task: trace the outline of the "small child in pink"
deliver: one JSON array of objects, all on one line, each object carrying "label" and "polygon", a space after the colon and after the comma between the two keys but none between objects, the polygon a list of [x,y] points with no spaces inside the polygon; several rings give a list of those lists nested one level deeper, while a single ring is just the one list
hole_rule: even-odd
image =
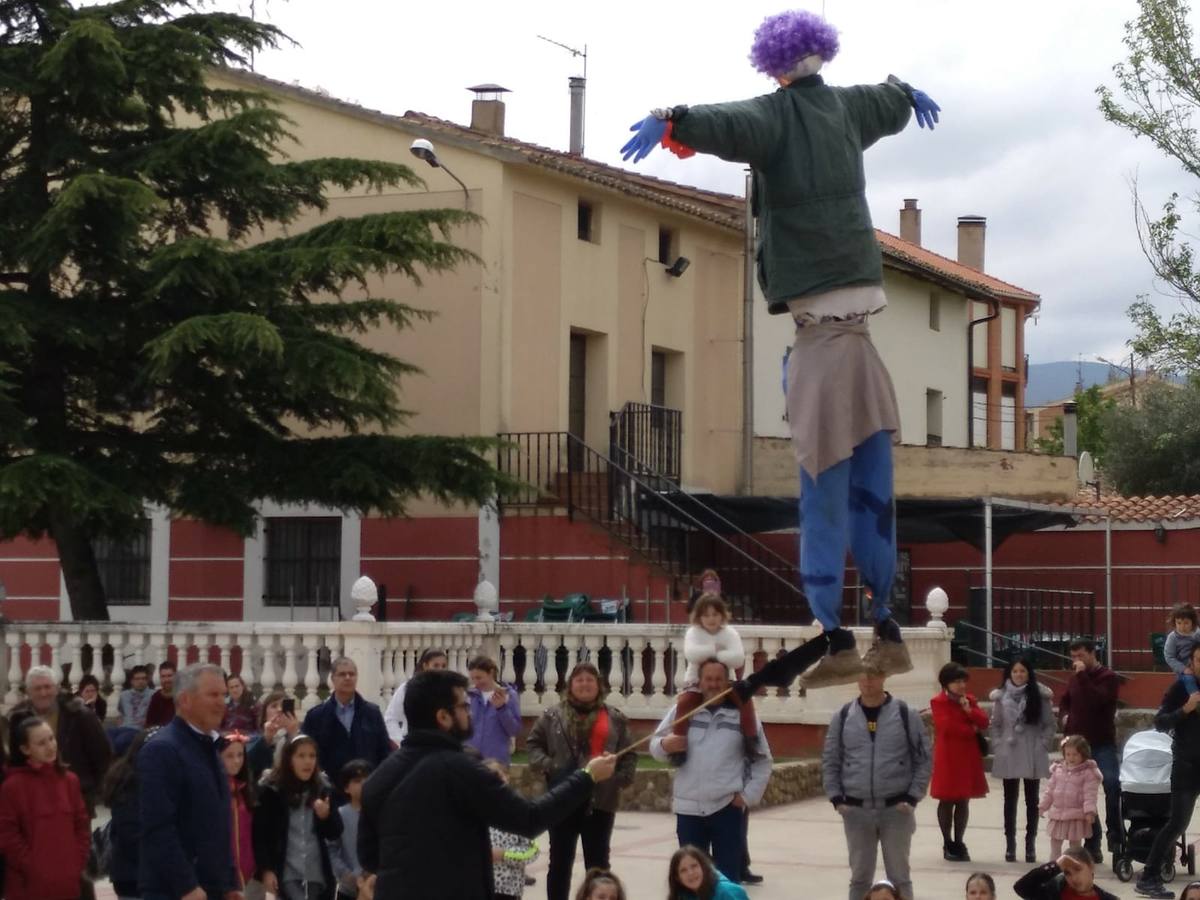
[{"label": "small child in pink", "polygon": [[1079,847],[1090,834],[1097,815],[1098,790],[1104,778],[1091,755],[1089,743],[1082,736],[1074,735],[1063,740],[1063,759],[1053,764],[1038,809],[1048,818],[1052,860],[1060,857],[1064,840],[1072,847]]}]

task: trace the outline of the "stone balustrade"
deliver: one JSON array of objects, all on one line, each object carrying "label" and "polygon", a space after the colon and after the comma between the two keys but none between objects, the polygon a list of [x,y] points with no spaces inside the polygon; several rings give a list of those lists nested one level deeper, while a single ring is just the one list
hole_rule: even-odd
[{"label": "stone balustrade", "polygon": [[[597,664],[612,686],[610,700],[634,719],[657,719],[667,711],[681,685],[685,668],[682,657],[684,625],[455,622],[382,623],[354,621],[333,623],[221,623],[177,622],[155,625],[107,623],[7,623],[3,636],[3,692],[6,709],[20,699],[24,675],[32,664],[45,664],[63,673],[64,683],[74,690],[85,673],[97,676],[112,713],[131,666],[172,659],[189,663],[204,659],[243,677],[257,694],[278,689],[295,698],[301,711],[314,706],[327,689],[330,660],[344,654],[358,663],[360,692],[368,699],[385,704],[396,687],[412,675],[420,652],[429,647],[445,648],[451,668],[465,672],[469,658],[482,652],[499,661],[502,680],[518,686],[523,716],[536,716],[556,702],[568,669],[585,658]],[[949,659],[950,637],[936,617],[931,627],[903,629],[916,668],[908,674],[889,679],[889,691],[922,708],[936,688],[936,671]],[[827,724],[833,711],[857,693],[853,685],[804,693],[794,685],[788,689],[772,689],[755,701],[761,718],[768,723]],[[813,627],[738,626],[747,652],[763,660],[816,635]],[[856,631],[863,651],[872,639],[869,629]]]}]

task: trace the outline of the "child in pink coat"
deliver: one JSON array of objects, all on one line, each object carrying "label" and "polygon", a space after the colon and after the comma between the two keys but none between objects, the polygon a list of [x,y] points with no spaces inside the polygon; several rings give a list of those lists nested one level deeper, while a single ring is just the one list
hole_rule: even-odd
[{"label": "child in pink coat", "polygon": [[1038,809],[1048,818],[1051,847],[1051,859],[1059,859],[1064,841],[1072,847],[1080,847],[1084,839],[1090,836],[1097,813],[1098,789],[1104,779],[1098,767],[1091,757],[1090,745],[1083,737],[1074,734],[1063,741],[1063,759],[1053,764]]}]

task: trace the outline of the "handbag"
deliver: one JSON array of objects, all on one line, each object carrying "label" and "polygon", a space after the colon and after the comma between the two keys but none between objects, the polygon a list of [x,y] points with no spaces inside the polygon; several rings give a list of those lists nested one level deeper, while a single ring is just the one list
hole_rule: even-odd
[{"label": "handbag", "polygon": [[981,730],[976,730],[975,735],[978,746],[982,757],[987,757],[990,752],[989,742],[987,737]]}]

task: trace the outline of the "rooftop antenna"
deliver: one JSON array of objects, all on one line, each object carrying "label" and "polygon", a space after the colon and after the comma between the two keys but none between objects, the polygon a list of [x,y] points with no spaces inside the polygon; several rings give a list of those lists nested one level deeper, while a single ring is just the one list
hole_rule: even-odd
[{"label": "rooftop antenna", "polygon": [[571,111],[570,118],[570,139],[569,152],[573,155],[582,156],[584,144],[585,95],[587,68],[587,45],[581,50],[539,34],[538,38],[566,50],[574,56],[583,58],[583,75],[569,77]]}]

